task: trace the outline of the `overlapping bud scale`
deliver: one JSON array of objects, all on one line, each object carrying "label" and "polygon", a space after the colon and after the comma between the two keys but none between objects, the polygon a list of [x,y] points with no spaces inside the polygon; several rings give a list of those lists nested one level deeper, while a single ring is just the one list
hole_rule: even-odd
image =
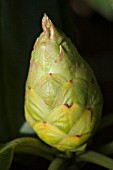
[{"label": "overlapping bud scale", "polygon": [[26,84],[25,103],[25,115],[26,119],[30,125],[41,139],[48,144],[62,151],[75,151],[85,147],[89,138],[93,135],[96,130],[97,129],[101,119],[102,105],[102,97],[99,86],[93,73],[90,67],[80,55],[70,39],[65,36],[61,31],[57,30],[49,18],[45,14],[42,20],[43,31],[35,43],[30,62],[30,66],[27,80]]}]

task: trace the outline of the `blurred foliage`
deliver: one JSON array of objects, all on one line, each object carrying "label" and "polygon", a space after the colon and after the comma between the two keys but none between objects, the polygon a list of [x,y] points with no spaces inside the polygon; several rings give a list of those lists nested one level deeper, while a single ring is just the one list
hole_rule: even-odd
[{"label": "blurred foliage", "polygon": [[100,14],[107,19],[111,21],[113,21],[113,0],[70,0],[71,5],[74,11],[81,15],[87,16],[91,14],[93,12],[91,11],[96,11]]},{"label": "blurred foliage", "polygon": [[109,20],[113,21],[113,0],[82,0],[84,1],[92,8],[98,12],[102,15]]}]

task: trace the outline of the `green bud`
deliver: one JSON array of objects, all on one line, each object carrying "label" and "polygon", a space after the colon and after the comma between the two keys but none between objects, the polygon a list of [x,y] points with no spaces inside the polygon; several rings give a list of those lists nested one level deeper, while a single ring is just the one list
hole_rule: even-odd
[{"label": "green bud", "polygon": [[56,28],[48,17],[45,14],[42,20],[42,25],[43,31],[35,43],[30,62],[30,66],[27,80],[26,84],[25,101],[25,116],[28,123],[32,127],[39,137],[41,139],[48,144],[62,151],[73,151],[80,150],[86,146],[88,139],[92,137],[99,125],[101,119],[102,105],[103,102],[101,92],[95,77],[91,69],[84,59],[80,55],[70,39],[66,37],[66,35]]}]

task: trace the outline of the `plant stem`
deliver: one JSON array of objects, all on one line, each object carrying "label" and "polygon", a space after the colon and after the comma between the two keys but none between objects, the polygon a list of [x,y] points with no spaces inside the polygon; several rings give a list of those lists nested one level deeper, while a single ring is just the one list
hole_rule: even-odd
[{"label": "plant stem", "polygon": [[54,159],[51,163],[48,169],[49,170],[65,170],[67,165],[68,165],[69,161],[69,160],[57,157],[57,158]]}]

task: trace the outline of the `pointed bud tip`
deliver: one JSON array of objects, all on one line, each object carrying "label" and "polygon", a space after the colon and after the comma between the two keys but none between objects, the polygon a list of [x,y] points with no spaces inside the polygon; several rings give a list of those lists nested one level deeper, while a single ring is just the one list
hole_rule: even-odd
[{"label": "pointed bud tip", "polygon": [[42,19],[42,25],[43,31],[46,31],[44,32],[48,31],[49,28],[50,30],[51,21],[47,15],[45,14],[47,13],[45,13]]},{"label": "pointed bud tip", "polygon": [[53,35],[55,30],[56,30],[55,27],[52,22],[49,18],[45,12],[44,15],[42,19],[42,23],[43,33],[44,31],[46,35],[47,34],[49,36]]}]

